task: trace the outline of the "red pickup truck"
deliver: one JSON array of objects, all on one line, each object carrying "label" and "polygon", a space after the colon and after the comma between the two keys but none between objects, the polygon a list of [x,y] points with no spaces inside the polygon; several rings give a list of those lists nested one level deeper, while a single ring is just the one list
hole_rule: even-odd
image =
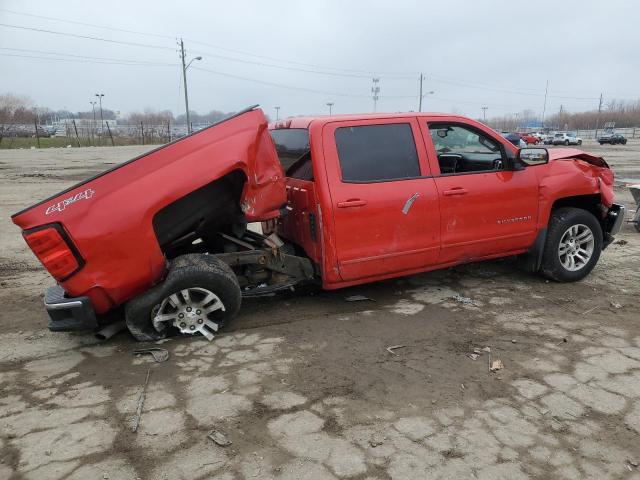
[{"label": "red pickup truck", "polygon": [[[307,281],[319,281],[324,289],[333,289],[498,257],[518,256],[523,266],[557,281],[577,281],[589,273],[624,221],[625,207],[613,203],[613,174],[603,159],[574,149],[517,148],[481,123],[456,115],[412,113],[351,115],[287,119],[268,125],[262,111],[252,107],[215,125],[130,160],[15,214],[12,219],[22,230],[26,242],[58,284],[47,291],[45,301],[52,331],[99,327],[108,312],[123,307],[128,328],[138,340],[159,339],[171,332],[200,333],[209,338],[238,312],[242,297],[268,294]],[[262,233],[246,227],[250,222],[262,222]]]}]

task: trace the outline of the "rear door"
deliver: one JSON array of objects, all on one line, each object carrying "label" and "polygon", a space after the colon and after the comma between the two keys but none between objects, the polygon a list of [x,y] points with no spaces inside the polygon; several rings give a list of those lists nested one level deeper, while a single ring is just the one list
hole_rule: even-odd
[{"label": "rear door", "polygon": [[423,131],[440,200],[442,248],[439,263],[445,263],[463,261],[517,250],[529,247],[535,239],[538,210],[538,179],[532,168],[515,171],[507,169],[506,147],[496,138],[478,126],[457,122],[438,121],[420,124]]},{"label": "rear door", "polygon": [[419,268],[437,262],[439,247],[439,217],[438,198],[434,182],[429,173],[423,141],[415,142],[421,135],[415,117],[388,119],[376,119],[328,123],[323,130],[323,144],[326,170],[333,212],[334,246],[340,277],[345,281],[380,276]]}]

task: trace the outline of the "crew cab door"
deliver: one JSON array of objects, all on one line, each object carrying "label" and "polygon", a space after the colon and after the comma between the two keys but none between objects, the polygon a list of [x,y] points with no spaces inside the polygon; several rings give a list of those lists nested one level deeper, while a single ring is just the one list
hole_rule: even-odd
[{"label": "crew cab door", "polygon": [[333,246],[340,276],[343,281],[358,280],[369,277],[380,277],[397,272],[407,271],[436,263],[439,247],[439,212],[437,192],[432,178],[427,178],[428,170],[424,145],[421,139],[417,120],[413,117],[403,118],[359,120],[330,123],[323,127],[323,145],[326,173],[333,214]]},{"label": "crew cab door", "polygon": [[509,168],[509,160],[506,156],[506,145],[480,126],[453,121],[449,122],[439,120],[431,122],[422,121],[421,126],[424,136],[431,166],[440,201],[442,246],[439,263],[464,261],[527,248],[535,241],[538,210],[538,180],[532,168],[514,171]]}]

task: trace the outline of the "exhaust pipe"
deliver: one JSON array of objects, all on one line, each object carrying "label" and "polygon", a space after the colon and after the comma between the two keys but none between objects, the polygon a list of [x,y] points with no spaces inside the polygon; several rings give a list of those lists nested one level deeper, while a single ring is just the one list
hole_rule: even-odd
[{"label": "exhaust pipe", "polygon": [[120,320],[122,321],[117,321],[107,326],[101,330],[96,333],[95,336],[98,340],[105,341],[111,338],[122,330],[126,329],[126,324],[124,320]]}]

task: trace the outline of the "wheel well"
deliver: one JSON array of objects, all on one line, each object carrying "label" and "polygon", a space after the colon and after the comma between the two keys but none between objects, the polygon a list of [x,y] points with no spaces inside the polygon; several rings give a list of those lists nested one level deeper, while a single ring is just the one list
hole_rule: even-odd
[{"label": "wheel well", "polygon": [[558,209],[558,208],[569,207],[579,208],[588,211],[594,215],[600,222],[602,218],[601,202],[601,198],[599,194],[589,194],[585,195],[575,196],[558,199],[553,203],[552,211]]},{"label": "wheel well", "polygon": [[234,170],[228,174],[210,183],[203,186],[165,206],[154,215],[153,222],[153,228],[159,244],[164,253],[170,258],[183,253],[184,246],[188,248],[197,238],[207,238],[219,232],[227,231],[236,224],[244,224],[244,216],[240,207],[240,198],[246,178],[243,172],[239,170]]}]

